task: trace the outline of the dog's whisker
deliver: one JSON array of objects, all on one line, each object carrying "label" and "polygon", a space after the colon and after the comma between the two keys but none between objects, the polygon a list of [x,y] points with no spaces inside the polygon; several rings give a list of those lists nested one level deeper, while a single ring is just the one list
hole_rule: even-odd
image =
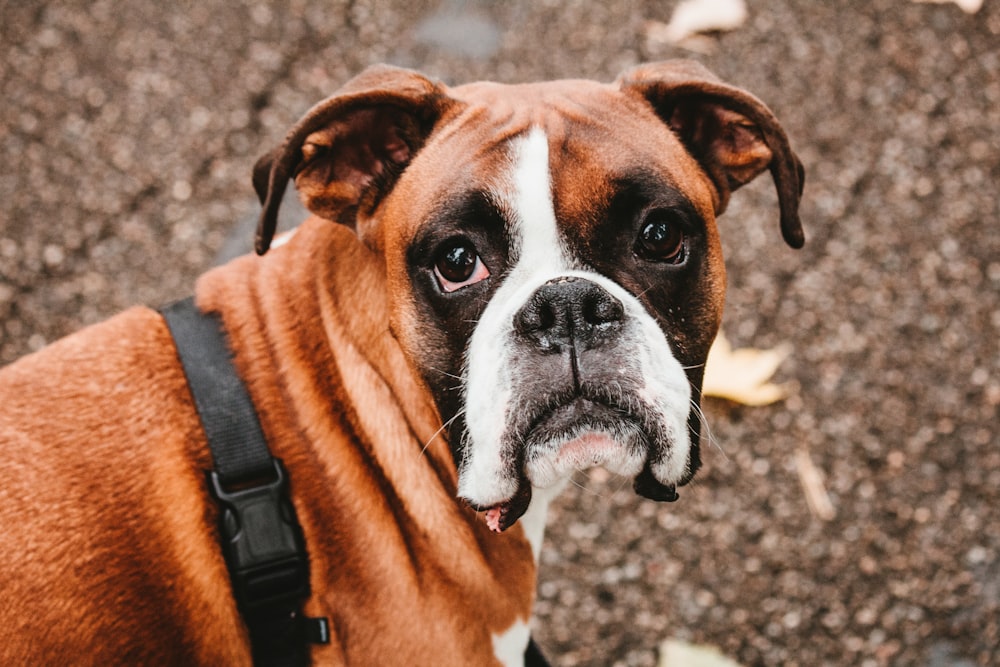
[{"label": "dog's whisker", "polygon": [[[570,476],[569,479],[570,483],[580,489],[584,492],[606,501],[609,500],[603,493],[579,482],[574,476]],[[588,471],[584,470],[577,471],[589,480],[593,480]]]},{"label": "dog's whisker", "polygon": [[708,443],[723,454],[724,459],[728,461],[729,457],[712,431],[710,424],[701,407],[695,400],[691,399],[690,404],[693,410],[698,418],[703,430],[704,436]]},{"label": "dog's whisker", "polygon": [[616,488],[613,489],[613,493],[617,493],[620,492],[632,483],[632,480],[626,477],[622,476],[618,476],[617,484]]},{"label": "dog's whisker", "polygon": [[644,296],[650,291],[654,288],[651,286],[635,294],[635,298],[639,299],[640,298]]},{"label": "dog's whisker", "polygon": [[442,370],[432,366],[428,366],[428,369],[436,372],[440,374],[460,381],[460,382],[464,382],[464,379],[460,376],[454,374],[447,371]]},{"label": "dog's whisker", "polygon": [[455,415],[445,422],[442,425],[426,442],[421,450],[421,455],[424,455],[432,442],[456,420],[465,413],[465,409],[461,408]]}]

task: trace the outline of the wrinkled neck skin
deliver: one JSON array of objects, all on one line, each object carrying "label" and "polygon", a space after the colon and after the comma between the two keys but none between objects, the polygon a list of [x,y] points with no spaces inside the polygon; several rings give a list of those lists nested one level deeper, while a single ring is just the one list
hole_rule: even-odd
[{"label": "wrinkled neck skin", "polygon": [[[309,549],[313,592],[305,613],[331,618],[334,642],[314,649],[314,659],[320,664],[457,664],[521,664],[533,597],[547,498],[541,496],[520,526],[501,535],[490,533],[483,518],[456,498],[457,474],[434,402],[390,331],[383,262],[347,228],[315,218],[304,223],[287,243],[262,257],[244,257],[206,274],[197,284],[196,301],[201,310],[221,313],[240,374],[246,379],[273,454],[283,460],[290,473],[293,498]],[[455,647],[443,659],[441,646]]]}]

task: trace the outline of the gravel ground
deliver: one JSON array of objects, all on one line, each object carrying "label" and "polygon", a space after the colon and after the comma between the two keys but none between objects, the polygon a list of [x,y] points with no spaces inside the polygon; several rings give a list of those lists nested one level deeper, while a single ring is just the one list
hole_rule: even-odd
[{"label": "gravel ground", "polygon": [[[1000,230],[1000,2],[990,0],[971,17],[954,6],[893,1],[750,0],[750,18],[742,28],[714,39],[714,53],[696,56],[722,77],[754,91],[776,109],[809,173],[802,215],[810,238],[804,251],[790,251],[778,241],[776,201],[765,178],[740,192],[721,223],[730,279],[725,329],[735,345],[768,347],[789,341],[795,350],[777,378],[794,386],[794,396],[770,408],[747,408],[709,399],[704,408],[713,433],[704,471],[674,506],[636,499],[626,482],[597,472],[580,477],[552,511],[541,573],[535,635],[557,665],[656,665],[658,643],[669,637],[713,645],[745,665],[918,665],[934,667],[1000,664]],[[0,1],[0,332],[0,361],[4,363],[134,303],[158,304],[189,292],[194,277],[213,262],[236,223],[253,215],[256,206],[248,178],[253,159],[276,143],[301,112],[370,62],[385,61],[416,68],[454,83],[480,78],[516,81],[577,75],[607,80],[638,61],[692,55],[645,39],[645,21],[667,19],[674,2],[510,2],[365,0],[260,4],[128,2],[49,3]],[[828,521],[813,516],[799,480],[807,460],[821,470],[835,513]]]}]

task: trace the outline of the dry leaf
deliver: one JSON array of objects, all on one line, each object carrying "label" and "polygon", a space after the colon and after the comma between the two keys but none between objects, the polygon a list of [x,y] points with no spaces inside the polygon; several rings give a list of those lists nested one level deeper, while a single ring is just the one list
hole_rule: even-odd
[{"label": "dry leaf", "polygon": [[738,663],[722,655],[718,650],[713,647],[695,645],[671,639],[663,642],[660,646],[658,667],[741,667]]},{"label": "dry leaf", "polygon": [[760,406],[770,404],[788,397],[788,385],[777,385],[769,382],[777,369],[790,352],[790,347],[786,344],[770,350],[760,350],[752,348],[733,350],[725,336],[720,331],[709,353],[704,376],[702,394],[719,397],[750,406]]},{"label": "dry leaf", "polygon": [[825,486],[822,473],[815,465],[807,449],[801,448],[796,451],[795,456],[796,467],[809,509],[812,514],[823,521],[829,521],[836,517],[836,512]]},{"label": "dry leaf", "polygon": [[669,23],[654,21],[647,22],[645,28],[647,40],[652,43],[666,43],[680,45],[691,50],[701,52],[710,51],[714,43],[701,35],[709,32],[734,30],[743,24],[748,16],[744,0],[684,0],[675,7]]},{"label": "dry leaf", "polygon": [[943,4],[948,2],[952,2],[961,8],[965,12],[968,14],[975,14],[980,10],[983,4],[983,0],[913,0],[914,2],[925,3]]}]

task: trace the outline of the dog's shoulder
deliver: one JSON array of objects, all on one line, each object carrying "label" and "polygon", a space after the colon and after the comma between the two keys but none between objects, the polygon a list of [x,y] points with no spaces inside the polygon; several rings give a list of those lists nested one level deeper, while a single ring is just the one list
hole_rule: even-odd
[{"label": "dog's shoulder", "polygon": [[[103,322],[84,328],[0,370],[0,459],[11,469],[21,466],[32,471],[47,470],[53,479],[63,472],[76,479],[80,472],[114,478],[120,470],[132,470],[135,475],[160,459],[166,450],[181,446],[198,427],[181,366],[161,314],[147,307],[133,307]],[[15,476],[8,481],[17,487],[22,480]]]}]

